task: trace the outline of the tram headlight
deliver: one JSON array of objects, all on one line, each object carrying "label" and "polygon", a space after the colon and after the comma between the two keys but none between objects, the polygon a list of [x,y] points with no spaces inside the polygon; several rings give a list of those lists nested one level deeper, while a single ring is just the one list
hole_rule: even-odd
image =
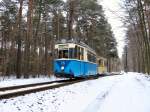
[{"label": "tram headlight", "polygon": [[63,71],[64,70],[64,66],[61,66],[61,70]]}]

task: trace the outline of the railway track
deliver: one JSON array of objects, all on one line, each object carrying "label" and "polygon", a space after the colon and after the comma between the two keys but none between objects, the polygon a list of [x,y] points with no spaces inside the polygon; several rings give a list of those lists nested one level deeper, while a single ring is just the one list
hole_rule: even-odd
[{"label": "railway track", "polygon": [[15,97],[31,93],[33,93],[46,90],[48,89],[52,89],[61,87],[69,85],[80,82],[90,80],[92,80],[99,77],[111,76],[113,75],[100,75],[97,77],[92,77],[85,79],[77,79],[61,80],[48,82],[38,83],[23,85],[14,86],[8,87],[4,87],[0,88],[0,99],[9,99],[7,98]]},{"label": "railway track", "polygon": [[46,90],[48,89],[52,89],[61,87],[69,85],[80,82],[87,80],[88,79],[72,79],[70,80],[62,80],[49,82],[39,83],[33,84],[21,85],[17,86],[7,87],[0,88],[0,99],[7,99],[13,97],[15,97],[31,93],[33,93]]},{"label": "railway track", "polygon": [[29,87],[41,85],[49,84],[56,83],[65,82],[66,81],[66,82],[70,80],[57,80],[58,81],[54,81],[48,82],[50,81],[46,82],[36,83],[30,84],[20,85],[14,86],[4,87],[0,87],[0,92],[3,91],[16,89]]}]

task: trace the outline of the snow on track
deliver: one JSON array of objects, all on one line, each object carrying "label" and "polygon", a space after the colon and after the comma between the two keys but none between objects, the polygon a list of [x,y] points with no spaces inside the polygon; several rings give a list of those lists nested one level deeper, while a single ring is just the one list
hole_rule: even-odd
[{"label": "snow on track", "polygon": [[112,76],[105,77],[94,80],[91,80],[74,84],[72,85],[59,88],[52,90],[48,90],[41,92],[34,93],[23,96],[19,96],[19,97],[1,100],[0,101],[0,112],[150,112],[150,80],[146,77],[143,75],[139,75],[134,73],[130,73],[128,74]]}]

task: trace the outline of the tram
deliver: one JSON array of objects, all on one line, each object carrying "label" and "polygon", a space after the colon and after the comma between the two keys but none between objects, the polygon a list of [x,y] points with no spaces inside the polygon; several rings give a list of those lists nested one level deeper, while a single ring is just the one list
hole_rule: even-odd
[{"label": "tram", "polygon": [[82,42],[66,41],[62,41],[55,44],[55,52],[54,69],[54,74],[58,77],[66,77],[70,78],[81,77],[86,77],[90,76],[97,75],[98,72],[97,67],[98,66],[97,63],[96,52],[90,47],[86,44]]},{"label": "tram", "polygon": [[97,67],[98,71],[98,74],[105,74],[107,71],[107,59],[99,56],[97,58],[98,69]]}]

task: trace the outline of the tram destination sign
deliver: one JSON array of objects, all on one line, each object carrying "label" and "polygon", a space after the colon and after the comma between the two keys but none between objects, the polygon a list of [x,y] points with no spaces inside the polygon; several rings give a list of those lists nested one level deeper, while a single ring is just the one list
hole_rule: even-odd
[{"label": "tram destination sign", "polygon": [[68,45],[66,44],[62,45],[59,45],[59,49],[68,49]]}]

